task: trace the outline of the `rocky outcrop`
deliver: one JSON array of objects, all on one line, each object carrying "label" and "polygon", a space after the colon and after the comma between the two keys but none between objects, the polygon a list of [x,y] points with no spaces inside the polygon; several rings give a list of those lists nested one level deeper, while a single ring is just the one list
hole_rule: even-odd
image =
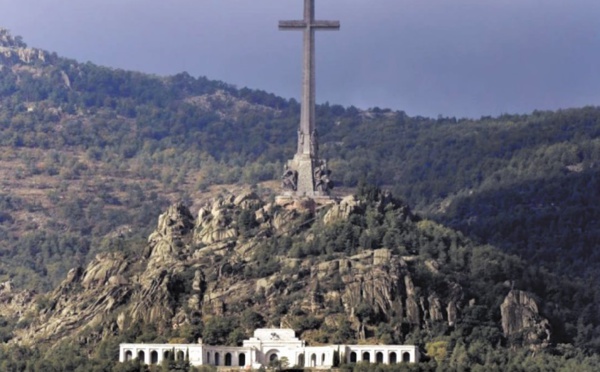
[{"label": "rocky outcrop", "polygon": [[421,321],[420,308],[419,310],[418,300],[414,285],[411,277],[407,275],[404,277],[404,281],[407,295],[406,306],[406,318],[408,323],[414,325],[420,325]]},{"label": "rocky outcrop", "polygon": [[[255,266],[253,250],[265,236],[298,234],[310,219],[311,208],[289,208],[266,205],[252,192],[220,197],[200,209],[196,220],[183,204],[175,204],[159,216],[156,230],[150,235],[143,256],[116,254],[99,255],[87,268],[74,268],[59,287],[48,296],[49,305],[39,312],[38,321],[19,333],[17,341],[36,342],[78,333],[86,327],[111,323],[110,329],[123,330],[138,322],[152,324],[160,330],[175,329],[204,317],[223,316],[241,303],[255,303],[256,310],[277,307],[283,298],[293,295],[295,299],[289,308],[326,317],[329,308],[345,309],[358,335],[365,337],[369,319],[356,316],[357,309],[371,306],[372,316],[386,318],[399,317],[417,328],[424,317],[432,321],[443,321],[442,308],[445,304],[443,298],[430,296],[427,307],[415,288],[407,262],[388,249],[368,250],[351,257],[335,257],[313,265],[309,259],[276,258],[285,269],[266,277],[254,276],[248,279],[243,276],[244,267]],[[357,199],[352,197],[328,208],[325,224],[363,212]],[[316,239],[308,234],[306,240]],[[251,226],[257,231],[247,232]]]},{"label": "rocky outcrop", "polygon": [[29,64],[39,61],[44,63],[47,59],[48,53],[39,49],[27,48],[26,44],[18,37],[14,37],[5,29],[0,28],[0,62],[22,63]]},{"label": "rocky outcrop", "polygon": [[148,242],[147,264],[144,271],[137,277],[136,286],[130,305],[125,311],[127,319],[133,322],[137,321],[155,324],[159,330],[169,327],[178,327],[178,323],[186,321],[185,317],[179,315],[173,323],[177,310],[177,306],[181,284],[180,274],[187,269],[185,263],[192,254],[191,237],[196,226],[193,216],[187,207],[180,203],[171,206],[165,213],[159,216],[157,228],[149,237]]},{"label": "rocky outcrop", "polygon": [[58,288],[48,295],[47,299],[48,305],[38,311],[37,321],[28,328],[15,331],[16,341],[27,343],[37,340],[54,340],[81,332],[86,328],[105,324],[112,313],[127,302],[131,293],[127,272],[129,264],[123,255],[119,253],[104,253],[96,256],[86,269],[80,268],[72,269]]},{"label": "rocky outcrop", "polygon": [[330,224],[336,221],[343,220],[347,219],[351,214],[357,212],[361,206],[360,201],[353,195],[349,195],[341,200],[341,202],[332,206],[325,215],[323,219],[325,224]]},{"label": "rocky outcrop", "polygon": [[233,205],[244,210],[253,209],[255,210],[264,204],[256,193],[251,191],[247,191],[241,193],[233,199]]},{"label": "rocky outcrop", "polygon": [[450,287],[449,291],[448,302],[446,308],[447,321],[449,326],[454,326],[459,318],[459,309],[464,297],[462,288],[459,284],[455,283],[450,283]]},{"label": "rocky outcrop", "polygon": [[139,280],[139,289],[133,294],[131,303],[126,312],[129,319],[134,322],[138,321],[149,324],[154,324],[158,329],[163,331],[167,328],[171,327],[171,322],[176,312],[173,302],[178,294],[170,291],[177,288],[176,275],[180,270],[174,272],[175,268],[170,268],[170,270],[165,269],[161,270],[147,270]]},{"label": "rocky outcrop", "polygon": [[196,106],[202,110],[216,114],[222,119],[230,119],[237,120],[239,116],[244,114],[250,110],[252,110],[264,113],[276,113],[276,110],[268,106],[248,102],[247,100],[232,96],[231,94],[223,90],[217,90],[216,92],[199,96],[187,97],[186,102]]},{"label": "rocky outcrop", "polygon": [[[247,309],[264,315],[267,326],[302,326],[301,319],[309,315],[327,324],[337,324],[342,317],[358,339],[372,337],[380,323],[390,322],[396,338],[404,337],[407,331],[418,329],[436,330],[436,324],[458,325],[465,306],[476,306],[466,304],[462,286],[445,276],[443,265],[439,260],[417,255],[401,256],[393,249],[358,249],[356,254],[349,256],[341,251],[325,255],[296,257],[276,246],[271,255],[269,244],[309,245],[319,241],[319,234],[334,234],[339,226],[334,221],[361,217],[380,208],[389,220],[392,211],[399,225],[414,222],[405,206],[384,195],[366,209],[357,198],[346,198],[340,203],[323,207],[325,211],[263,203],[253,192],[239,195],[221,196],[200,208],[197,219],[182,203],[171,206],[158,219],[156,230],[149,236],[147,245],[141,252],[101,254],[86,267],[71,270],[61,285],[47,296],[33,315],[31,325],[18,330],[14,341],[25,343],[41,342],[81,334],[86,328],[85,343],[99,339],[103,334],[89,335],[89,327],[111,333],[123,332],[134,324],[151,324],[162,334],[188,328],[212,317],[235,317]],[[530,345],[544,344],[550,337],[548,322],[539,315],[535,301],[524,292],[512,291],[502,306],[502,325],[506,336],[512,340],[521,337]],[[0,287],[0,310],[2,298],[9,298],[10,289]],[[435,289],[422,282],[424,277],[436,282]],[[305,338],[320,337],[318,331],[306,333]]]},{"label": "rocky outcrop", "polygon": [[551,333],[549,321],[539,314],[538,306],[532,295],[526,292],[518,290],[511,290],[501,305],[502,327],[505,336],[515,344],[522,344],[529,345],[533,347],[543,347],[549,344]]},{"label": "rocky outcrop", "polygon": [[0,284],[0,314],[7,315],[11,318],[16,319],[21,319],[28,310],[36,294],[32,291],[15,291],[11,282],[7,281]]},{"label": "rocky outcrop", "polygon": [[28,46],[22,41],[23,40],[19,37],[13,37],[13,35],[8,30],[4,28],[0,28],[0,47],[20,48],[24,48]]},{"label": "rocky outcrop", "polygon": [[204,292],[206,288],[206,283],[204,275],[201,270],[196,270],[194,276],[192,284],[192,293],[188,301],[188,305],[190,309],[199,309],[200,307]]},{"label": "rocky outcrop", "polygon": [[428,301],[429,306],[428,310],[429,320],[436,322],[443,321],[444,317],[442,311],[442,307],[440,298],[435,293],[429,294]]},{"label": "rocky outcrop", "polygon": [[210,208],[204,207],[199,210],[198,215],[198,223],[195,230],[194,237],[194,243],[208,245],[236,238],[239,232],[233,224],[234,218],[234,195],[227,198],[220,198],[215,201]]},{"label": "rocky outcrop", "polygon": [[[372,252],[358,255],[337,261],[335,266],[332,262],[324,263],[332,270],[336,270],[344,285],[340,293],[340,300],[349,313],[354,313],[359,306],[370,303],[375,313],[379,313],[389,317],[393,314],[402,315],[403,302],[406,297],[405,291],[401,286],[401,278],[405,270],[400,258],[396,257],[389,262],[374,264],[378,257]],[[327,274],[332,278],[332,274]]]},{"label": "rocky outcrop", "polygon": [[163,214],[159,216],[157,229],[148,237],[148,255],[152,264],[159,266],[169,261],[175,260],[179,255],[183,253],[188,233],[194,228],[194,221],[193,217],[187,208],[181,204],[177,204],[172,206]]}]

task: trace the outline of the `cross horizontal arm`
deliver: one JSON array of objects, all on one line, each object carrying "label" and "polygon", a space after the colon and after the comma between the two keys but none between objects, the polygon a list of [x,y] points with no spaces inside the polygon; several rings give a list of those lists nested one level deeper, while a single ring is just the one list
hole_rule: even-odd
[{"label": "cross horizontal arm", "polygon": [[[309,26],[314,29],[333,30],[340,30],[340,21],[313,21]],[[308,27],[307,22],[301,20],[297,21],[279,21],[279,29],[284,30],[303,29]]]},{"label": "cross horizontal arm", "polygon": [[320,29],[332,29],[339,30],[340,28],[340,22],[338,21],[316,21],[311,24],[312,29],[313,28]]},{"label": "cross horizontal arm", "polygon": [[279,24],[279,29],[301,29],[306,28],[306,24],[307,25],[305,21],[280,21]]}]

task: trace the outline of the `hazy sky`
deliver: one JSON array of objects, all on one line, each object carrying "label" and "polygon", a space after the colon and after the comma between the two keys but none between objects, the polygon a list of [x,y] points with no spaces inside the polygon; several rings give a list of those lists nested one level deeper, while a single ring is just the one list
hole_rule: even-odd
[{"label": "hazy sky", "polygon": [[[341,20],[341,30],[337,32],[319,32],[317,36],[317,101],[353,105],[362,108],[377,106],[407,111],[408,115],[473,117],[600,104],[600,0],[316,0],[317,19]],[[284,97],[300,97],[301,32],[278,32],[277,20],[300,19],[304,0],[0,0],[0,25],[23,37],[30,46],[43,48],[80,61],[165,75],[185,71],[194,76],[202,75],[236,85],[265,90]]]}]

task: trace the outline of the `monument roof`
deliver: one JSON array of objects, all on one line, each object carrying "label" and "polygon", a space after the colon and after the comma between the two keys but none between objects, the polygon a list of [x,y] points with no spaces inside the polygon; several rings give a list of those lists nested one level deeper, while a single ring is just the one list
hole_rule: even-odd
[{"label": "monument roof", "polygon": [[264,342],[265,341],[296,341],[299,339],[295,335],[295,331],[292,329],[268,328],[259,328],[254,331],[254,338]]}]

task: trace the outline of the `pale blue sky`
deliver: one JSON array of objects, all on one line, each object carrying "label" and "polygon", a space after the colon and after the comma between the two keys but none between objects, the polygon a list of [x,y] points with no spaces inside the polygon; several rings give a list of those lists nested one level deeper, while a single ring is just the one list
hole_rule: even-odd
[{"label": "pale blue sky", "polygon": [[[407,111],[408,115],[473,117],[600,104],[600,0],[317,0],[317,18],[341,20],[342,28],[337,32],[319,32],[317,38],[317,101],[353,105],[363,108],[377,106]],[[23,37],[30,46],[43,48],[80,61],[164,75],[187,71],[194,76],[202,75],[236,85],[265,90],[286,97],[298,97],[300,92],[301,36],[299,32],[279,32],[277,20],[301,18],[303,0],[0,0],[0,25]]]}]

